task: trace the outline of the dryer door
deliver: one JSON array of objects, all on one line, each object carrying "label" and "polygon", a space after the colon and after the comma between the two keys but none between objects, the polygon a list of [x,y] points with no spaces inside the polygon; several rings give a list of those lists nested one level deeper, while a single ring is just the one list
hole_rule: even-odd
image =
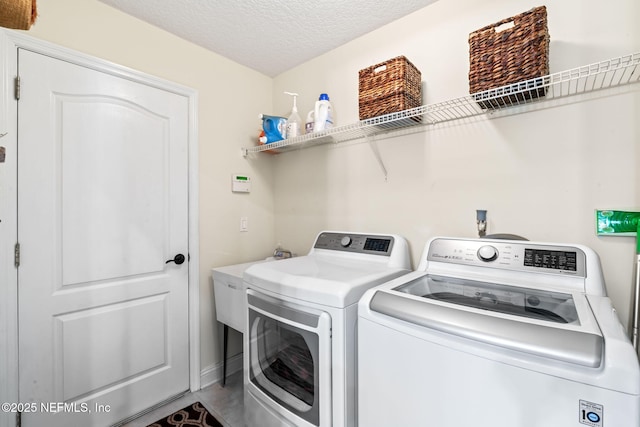
[{"label": "dryer door", "polygon": [[260,390],[275,406],[275,411],[286,416],[288,412],[296,416],[291,418],[293,422],[298,417],[311,425],[318,426],[324,417],[330,418],[331,413],[330,394],[330,360],[331,356],[330,347],[331,321],[329,314],[308,309],[249,290],[248,294],[249,336],[249,374],[250,388]]}]

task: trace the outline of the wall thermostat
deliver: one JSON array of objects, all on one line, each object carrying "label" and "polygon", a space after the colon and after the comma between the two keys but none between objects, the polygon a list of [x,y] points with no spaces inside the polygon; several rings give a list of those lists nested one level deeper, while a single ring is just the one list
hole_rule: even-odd
[{"label": "wall thermostat", "polygon": [[249,193],[251,188],[251,180],[248,175],[236,174],[232,174],[232,192]]}]

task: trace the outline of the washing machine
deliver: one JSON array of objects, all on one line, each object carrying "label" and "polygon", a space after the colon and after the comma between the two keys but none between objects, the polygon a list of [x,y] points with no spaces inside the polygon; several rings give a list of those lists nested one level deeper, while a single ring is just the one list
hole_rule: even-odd
[{"label": "washing machine", "polygon": [[248,268],[243,276],[247,292],[247,330],[245,334],[244,373],[246,425],[250,427],[285,426],[305,427],[318,426],[327,427],[356,426],[356,357],[357,303],[366,290],[410,272],[410,259],[406,239],[396,235],[389,235],[326,231],[318,234],[308,255],[275,262],[258,264]]},{"label": "washing machine", "polygon": [[415,426],[462,427],[640,427],[640,370],[637,357],[608,297],[598,256],[589,248],[579,245],[438,237],[427,243],[417,270],[366,292],[358,306],[358,389],[359,425],[363,427]]}]

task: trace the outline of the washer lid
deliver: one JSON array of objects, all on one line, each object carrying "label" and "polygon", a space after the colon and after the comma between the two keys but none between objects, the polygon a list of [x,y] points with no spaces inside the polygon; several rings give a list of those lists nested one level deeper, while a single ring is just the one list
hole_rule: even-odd
[{"label": "washer lid", "polygon": [[452,335],[538,356],[593,368],[601,366],[604,348],[604,339],[593,314],[584,295],[542,291],[493,283],[424,274],[419,277],[389,289],[378,290],[371,299],[369,306],[371,310],[411,323]]},{"label": "washer lid", "polygon": [[357,302],[367,289],[409,272],[409,269],[391,268],[384,263],[367,261],[355,257],[335,256],[323,256],[317,254],[313,256],[304,256],[253,265],[244,272],[243,279],[248,287],[266,290],[275,294],[310,302],[339,308],[343,308]]},{"label": "washer lid", "polygon": [[424,298],[500,313],[557,323],[581,325],[572,295],[568,293],[514,286],[450,277],[431,275],[426,275],[421,278],[398,287],[395,290]]}]

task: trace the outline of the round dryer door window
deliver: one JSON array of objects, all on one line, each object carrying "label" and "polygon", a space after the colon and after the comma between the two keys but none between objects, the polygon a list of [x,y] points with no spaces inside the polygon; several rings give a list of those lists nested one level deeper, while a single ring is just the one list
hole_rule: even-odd
[{"label": "round dryer door window", "polygon": [[329,346],[330,320],[328,313],[313,313],[302,311],[286,306],[284,302],[270,298],[269,301],[250,295],[249,302],[249,378],[252,384],[268,396],[275,402],[313,425],[319,425],[321,375],[331,375],[322,371],[320,362],[324,354],[330,354],[321,347]]}]

